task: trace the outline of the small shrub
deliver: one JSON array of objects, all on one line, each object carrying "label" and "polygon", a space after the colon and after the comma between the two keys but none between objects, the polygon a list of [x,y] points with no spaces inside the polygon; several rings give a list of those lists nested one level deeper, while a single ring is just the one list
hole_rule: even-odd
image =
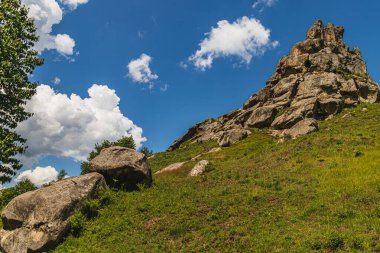
[{"label": "small shrub", "polygon": [[356,157],[360,157],[364,155],[364,153],[358,150],[354,151],[354,156]]},{"label": "small shrub", "polygon": [[98,199],[90,199],[85,202],[82,212],[85,216],[89,219],[93,218],[97,216],[100,208],[100,204]]},{"label": "small shrub", "polygon": [[352,248],[356,250],[364,250],[364,241],[362,239],[358,238],[354,238],[352,245]]},{"label": "small shrub", "polygon": [[78,210],[70,219],[70,231],[72,235],[78,237],[81,233],[84,227],[86,221],[86,217],[80,212]]},{"label": "small shrub", "polygon": [[332,250],[336,250],[341,249],[344,247],[344,240],[342,236],[337,234],[334,234],[329,237],[327,244],[328,249]]},{"label": "small shrub", "polygon": [[151,150],[147,147],[143,146],[145,147],[143,147],[140,149],[140,153],[142,153],[146,155],[148,157],[153,155],[153,150]]},{"label": "small shrub", "polygon": [[107,206],[108,205],[112,203],[112,199],[113,191],[110,189],[106,189],[99,192],[99,203],[101,207]]},{"label": "small shrub", "polygon": [[205,168],[205,173],[211,172],[211,171],[215,170],[215,168],[213,164],[212,163],[208,163]]},{"label": "small shrub", "polygon": [[314,241],[311,245],[311,249],[317,251],[321,250],[323,247],[323,243],[322,243],[319,241],[315,242]]}]

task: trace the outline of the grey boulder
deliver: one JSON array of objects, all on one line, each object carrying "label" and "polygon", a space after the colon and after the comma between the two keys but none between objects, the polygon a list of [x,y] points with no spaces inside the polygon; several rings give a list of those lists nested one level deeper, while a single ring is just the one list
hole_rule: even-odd
[{"label": "grey boulder", "polygon": [[99,191],[107,187],[103,176],[97,173],[91,173],[82,176],[69,178],[54,183],[50,186],[26,193],[19,196],[12,200],[5,208],[2,214],[3,230],[0,231],[0,248],[1,252],[13,253],[44,252],[58,245],[70,228],[70,218],[74,213],[82,208],[85,200],[96,197]]},{"label": "grey boulder", "polygon": [[314,119],[310,118],[308,118],[299,122],[292,127],[292,128],[284,130],[283,135],[284,137],[293,138],[293,139],[303,135],[309,134],[313,132],[318,131],[319,127],[318,126],[318,121]]},{"label": "grey boulder", "polygon": [[147,187],[151,186],[152,180],[152,174],[147,157],[144,154],[136,152],[135,150],[123,147],[116,146],[104,149],[103,149],[98,156],[91,160],[90,165],[90,172],[97,172],[103,175],[108,185],[117,188],[122,188],[128,190],[138,190],[138,184],[141,184]]},{"label": "grey boulder", "polygon": [[207,160],[202,160],[198,162],[192,169],[189,174],[189,176],[194,177],[198,176],[204,173],[206,169],[206,168],[209,163]]},{"label": "grey boulder", "polygon": [[218,141],[219,146],[224,147],[228,147],[235,143],[248,137],[248,136],[251,132],[249,130],[243,129],[231,129],[233,130],[228,130],[224,132]]}]

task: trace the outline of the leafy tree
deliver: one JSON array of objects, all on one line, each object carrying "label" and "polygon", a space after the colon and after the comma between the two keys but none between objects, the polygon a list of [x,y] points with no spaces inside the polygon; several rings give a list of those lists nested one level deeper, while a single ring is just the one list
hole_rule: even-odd
[{"label": "leafy tree", "polygon": [[37,84],[29,81],[28,76],[32,73],[36,66],[42,65],[43,61],[37,57],[38,53],[33,48],[34,44],[38,39],[33,21],[27,17],[28,11],[21,3],[20,0],[1,0],[0,3],[0,183],[9,182],[11,179],[22,166],[19,160],[14,157],[18,154],[25,152],[25,145],[26,140],[22,138],[14,130],[19,123],[27,119],[32,115],[24,110],[25,103],[35,94]]},{"label": "leafy tree", "polygon": [[66,171],[63,169],[61,170],[60,170],[58,174],[57,179],[59,181],[63,179],[68,175]]},{"label": "leafy tree", "polygon": [[0,207],[4,207],[6,205],[14,198],[24,193],[37,189],[37,188],[31,181],[26,179],[17,183],[14,187],[7,188],[0,191]]},{"label": "leafy tree", "polygon": [[134,138],[125,136],[120,139],[114,142],[109,142],[111,141],[105,140],[99,144],[95,144],[94,150],[90,152],[87,158],[87,161],[81,163],[81,174],[83,175],[89,173],[90,165],[90,161],[100,154],[101,150],[105,148],[108,148],[112,146],[119,146],[128,148],[132,149],[136,149],[136,147],[133,139]]},{"label": "leafy tree", "polygon": [[141,148],[140,151],[140,152],[144,154],[148,157],[153,155],[153,150],[150,150],[147,146],[146,148],[145,146]]}]

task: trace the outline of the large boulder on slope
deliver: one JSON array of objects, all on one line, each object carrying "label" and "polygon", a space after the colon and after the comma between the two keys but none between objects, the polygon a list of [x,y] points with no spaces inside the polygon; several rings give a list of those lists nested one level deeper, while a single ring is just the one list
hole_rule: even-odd
[{"label": "large boulder on slope", "polygon": [[248,137],[249,133],[250,134],[252,133],[248,130],[244,129],[232,129],[224,132],[218,141],[219,146],[224,147],[228,147],[235,143]]},{"label": "large boulder on slope", "polygon": [[283,132],[283,136],[286,137],[293,138],[293,139],[303,135],[309,134],[311,133],[319,130],[318,121],[314,119],[310,118],[308,118],[299,122],[292,127],[292,128],[284,130]]},{"label": "large boulder on slope", "polygon": [[128,190],[138,190],[138,183],[147,187],[151,186],[152,180],[152,174],[147,157],[143,154],[139,153],[132,149],[117,146],[113,146],[102,150],[98,156],[91,160],[90,165],[90,172],[97,172],[103,175],[108,185],[117,188],[122,188]]},{"label": "large boulder on slope", "polygon": [[44,252],[54,247],[60,242],[70,229],[70,218],[74,213],[82,208],[85,200],[96,197],[100,189],[103,189],[107,187],[103,176],[97,173],[91,173],[77,177],[73,177],[59,181],[47,187],[23,194],[12,200],[4,209],[2,214],[3,230],[0,231],[0,248],[1,252],[13,253]]}]

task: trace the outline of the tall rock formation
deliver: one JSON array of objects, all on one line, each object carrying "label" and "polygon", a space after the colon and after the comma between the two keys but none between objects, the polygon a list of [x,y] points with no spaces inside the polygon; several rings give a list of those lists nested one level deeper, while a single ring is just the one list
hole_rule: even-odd
[{"label": "tall rock formation", "polygon": [[201,142],[211,140],[218,140],[220,144],[225,146],[225,140],[231,138],[230,144],[247,136],[247,128],[263,128],[270,127],[277,130],[286,130],[299,125],[300,122],[310,118],[320,120],[340,112],[343,108],[356,106],[361,103],[374,103],[380,101],[379,87],[368,74],[365,63],[358,48],[352,50],[343,42],[344,27],[334,26],[331,22],[325,27],[319,19],[307,32],[306,39],[294,45],[289,54],[280,60],[274,73],[268,81],[265,87],[249,98],[247,102],[239,109],[215,119],[209,119],[190,128],[186,134],[174,142],[168,151],[178,148],[186,141],[195,142]]}]

